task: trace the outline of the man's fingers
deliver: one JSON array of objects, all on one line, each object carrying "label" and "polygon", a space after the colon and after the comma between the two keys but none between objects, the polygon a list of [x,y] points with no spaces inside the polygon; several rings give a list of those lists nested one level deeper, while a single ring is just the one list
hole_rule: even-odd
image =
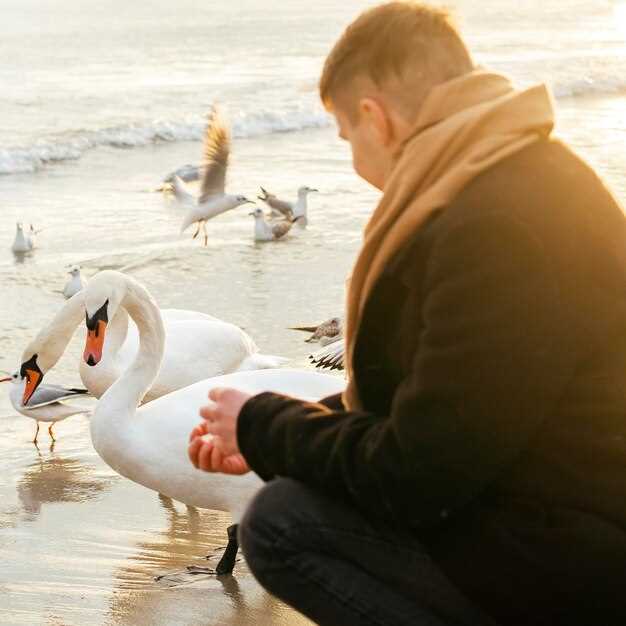
[{"label": "man's fingers", "polygon": [[212,472],[216,470],[215,469],[211,461],[212,455],[215,448],[213,442],[202,441],[202,445],[199,451],[198,456],[198,468],[208,472]]},{"label": "man's fingers", "polygon": [[206,428],[207,424],[203,422],[198,425],[191,431],[189,439],[190,442],[199,437],[201,437],[207,434]]},{"label": "man's fingers", "polygon": [[220,441],[216,438],[214,441],[214,445],[211,452],[210,460],[211,466],[215,471],[219,471],[221,468],[223,459],[223,455],[220,446]]},{"label": "man's fingers", "polygon": [[228,389],[220,387],[216,387],[212,389],[211,389],[208,394],[208,398],[216,403],[220,401],[220,399],[225,391]]},{"label": "man's fingers", "polygon": [[212,403],[202,406],[199,411],[200,416],[206,420],[213,421],[217,416],[218,411],[216,403]]},{"label": "man's fingers", "polygon": [[199,438],[195,438],[190,444],[188,448],[188,455],[191,462],[197,469],[198,466],[198,453],[203,444],[203,440]]}]

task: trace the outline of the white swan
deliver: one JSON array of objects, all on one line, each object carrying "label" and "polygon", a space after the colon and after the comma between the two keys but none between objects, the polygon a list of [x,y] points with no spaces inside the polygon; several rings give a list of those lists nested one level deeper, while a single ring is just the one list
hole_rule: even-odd
[{"label": "white swan", "polygon": [[[137,409],[138,404],[158,373],[165,342],[165,331],[160,312],[147,290],[130,277],[107,270],[95,276],[85,289],[85,306],[88,324],[92,322],[104,305],[111,318],[121,306],[126,309],[139,329],[139,351],[132,365],[102,396],[90,421],[92,443],[102,459],[118,473],[144,486],[191,506],[230,511],[236,525],[251,498],[262,482],[253,472],[240,477],[207,473],[192,467],[187,455],[189,433],[199,423],[198,408],[207,401],[208,390],[217,386],[232,386],[251,393],[269,390],[296,395],[312,400],[341,391],[344,386],[343,381],[333,376],[311,372],[285,369],[235,373],[206,380],[161,397]],[[229,533],[229,547],[218,567],[220,574],[232,570],[236,548],[236,534],[231,526]]]},{"label": "white swan", "polygon": [[[205,378],[231,372],[277,367],[287,360],[281,357],[261,354],[251,337],[237,326],[200,312],[175,309],[166,309],[161,311],[166,327],[165,357],[159,374],[143,400],[148,401]],[[81,358],[79,369],[82,382],[92,395],[99,398],[131,363],[138,350],[138,333],[134,324],[129,324],[128,315],[123,307],[119,307],[110,320],[100,320],[97,333],[92,331],[88,347],[91,366]],[[84,290],[66,301],[64,306],[27,346],[22,355],[22,368],[28,376],[23,402],[27,404],[46,373],[53,367],[63,354],[76,329],[84,319]]]}]

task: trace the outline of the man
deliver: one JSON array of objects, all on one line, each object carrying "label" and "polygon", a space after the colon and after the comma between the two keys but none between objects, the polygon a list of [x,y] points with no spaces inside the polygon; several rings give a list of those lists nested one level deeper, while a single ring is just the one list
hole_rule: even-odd
[{"label": "man", "polygon": [[[444,12],[420,4],[393,2],[367,11],[349,26],[328,57],[320,84],[322,99],[337,120],[341,136],[352,145],[355,172],[385,193],[365,230],[364,242],[351,277],[347,305],[348,387],[344,396],[313,404],[266,392],[252,398],[231,389],[216,390],[200,413],[207,421],[193,431],[189,454],[196,467],[237,474],[252,469],[268,482],[248,510],[239,530],[243,551],[253,572],[267,589],[321,624],[411,624],[620,625],[626,623],[626,230],[623,212],[591,169],[552,135],[552,102],[543,86],[517,92],[505,77],[475,68],[461,38]],[[199,438],[207,432],[216,436],[212,443]]]}]

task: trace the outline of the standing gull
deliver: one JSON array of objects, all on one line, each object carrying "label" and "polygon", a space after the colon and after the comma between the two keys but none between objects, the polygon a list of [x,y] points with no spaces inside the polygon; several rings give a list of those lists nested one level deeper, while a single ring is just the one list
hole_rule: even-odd
[{"label": "standing gull", "polygon": [[203,171],[200,196],[196,197],[192,194],[181,179],[176,175],[173,180],[174,194],[179,202],[189,208],[181,227],[181,234],[192,224],[197,224],[197,229],[192,238],[196,238],[202,229],[204,237],[204,245],[207,246],[208,236],[206,229],[206,221],[224,212],[250,202],[245,196],[226,194],[225,189],[226,175],[230,152],[230,132],[215,106],[210,113],[204,144],[204,153],[202,165]]},{"label": "standing gull", "polygon": [[33,394],[26,405],[21,404],[26,382],[26,377],[16,372],[10,377],[0,379],[0,382],[12,382],[11,389],[9,393],[10,400],[15,410],[25,416],[33,419],[38,423],[33,441],[36,445],[39,431],[39,421],[50,422],[48,430],[51,440],[56,441],[52,430],[55,422],[60,421],[72,415],[88,412],[86,408],[66,403],[66,400],[88,394],[87,390],[68,388],[56,385],[40,385]]},{"label": "standing gull", "polygon": [[69,299],[79,292],[84,288],[84,283],[80,271],[80,267],[73,267],[69,273],[70,277],[66,283],[63,290],[63,294],[66,299]]},{"label": "standing gull", "polygon": [[16,232],[14,241],[11,248],[13,252],[19,254],[28,252],[32,250],[34,246],[34,238],[35,232],[31,223],[30,227],[30,231],[27,233],[24,232],[24,228],[22,222],[16,222]]},{"label": "standing gull", "polygon": [[254,217],[255,221],[254,232],[254,237],[255,241],[263,242],[281,239],[288,234],[296,220],[288,221],[282,221],[271,224],[266,221],[264,215],[263,210],[257,207],[254,211],[249,214]]},{"label": "standing gull", "polygon": [[262,187],[260,188],[263,195],[257,197],[266,203],[274,212],[280,214],[290,219],[294,218],[298,219],[298,224],[301,228],[305,228],[308,223],[307,208],[307,197],[309,193],[319,191],[304,185],[298,189],[298,198],[295,203],[279,199],[273,194]]}]

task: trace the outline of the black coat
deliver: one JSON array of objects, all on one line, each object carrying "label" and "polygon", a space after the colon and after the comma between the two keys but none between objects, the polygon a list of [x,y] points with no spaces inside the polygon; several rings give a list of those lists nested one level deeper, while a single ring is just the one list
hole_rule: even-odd
[{"label": "black coat", "polygon": [[618,205],[591,169],[559,142],[541,141],[504,160],[472,181],[445,210],[436,213],[386,269],[367,301],[355,349],[355,378],[365,411],[356,413],[298,401],[274,394],[260,394],[245,405],[238,422],[238,444],[251,467],[265,480],[275,475],[290,476],[344,499],[367,513],[414,529],[452,580],[503,623],[626,624],[626,221]]}]

